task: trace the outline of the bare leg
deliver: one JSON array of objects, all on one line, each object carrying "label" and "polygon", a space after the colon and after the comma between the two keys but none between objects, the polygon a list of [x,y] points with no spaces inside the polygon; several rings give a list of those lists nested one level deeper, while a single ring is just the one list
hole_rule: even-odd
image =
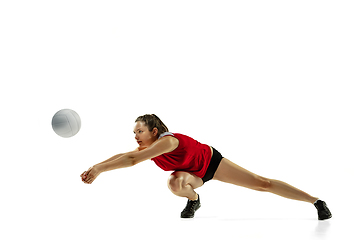
[{"label": "bare leg", "polygon": [[197,193],[193,190],[203,185],[203,183],[202,179],[193,174],[185,172],[178,171],[171,174],[168,180],[168,186],[171,191],[176,195],[182,197],[186,197],[190,200],[196,200],[198,196],[197,197]]},{"label": "bare leg", "polygon": [[239,166],[227,159],[223,158],[215,174],[214,179],[224,182],[229,183],[259,191],[265,191],[273,193],[286,198],[313,203],[319,198],[317,198],[312,196],[284,182],[278,180],[270,179],[265,178],[257,175]]}]

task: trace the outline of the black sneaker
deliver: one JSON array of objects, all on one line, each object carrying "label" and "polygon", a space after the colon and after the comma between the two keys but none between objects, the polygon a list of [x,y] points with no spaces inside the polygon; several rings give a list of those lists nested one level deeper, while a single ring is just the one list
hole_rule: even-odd
[{"label": "black sneaker", "polygon": [[181,218],[193,218],[195,213],[201,206],[200,202],[200,198],[198,194],[198,199],[194,201],[190,200],[189,199],[185,208],[181,213]]},{"label": "black sneaker", "polygon": [[324,220],[328,219],[332,217],[332,215],[325,202],[320,200],[319,200],[314,204],[318,211],[318,219],[320,220]]}]

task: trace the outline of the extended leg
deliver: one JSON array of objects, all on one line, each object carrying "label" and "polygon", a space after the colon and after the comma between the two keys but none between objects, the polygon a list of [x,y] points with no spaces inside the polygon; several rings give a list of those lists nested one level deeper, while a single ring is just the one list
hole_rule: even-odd
[{"label": "extended leg", "polygon": [[224,182],[229,183],[259,191],[265,191],[273,193],[286,198],[313,203],[319,198],[317,198],[312,196],[303,191],[292,186],[284,182],[278,180],[270,179],[265,178],[257,175],[239,166],[227,159],[223,158],[215,174],[214,179]]}]

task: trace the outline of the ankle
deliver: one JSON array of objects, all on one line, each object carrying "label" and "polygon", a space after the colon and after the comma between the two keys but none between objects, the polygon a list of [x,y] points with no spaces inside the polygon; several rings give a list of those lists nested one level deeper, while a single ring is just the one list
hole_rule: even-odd
[{"label": "ankle", "polygon": [[317,198],[315,198],[311,200],[311,203],[314,204],[321,199]]},{"label": "ankle", "polygon": [[194,194],[196,195],[192,198],[187,198],[191,201],[197,201],[199,198],[197,193]]}]

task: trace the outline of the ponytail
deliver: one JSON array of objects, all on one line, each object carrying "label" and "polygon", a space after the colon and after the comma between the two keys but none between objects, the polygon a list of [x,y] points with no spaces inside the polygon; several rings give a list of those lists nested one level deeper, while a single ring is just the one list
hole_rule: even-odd
[{"label": "ponytail", "polygon": [[158,135],[163,134],[161,133],[167,132],[169,131],[165,124],[161,121],[159,117],[158,117],[154,114],[145,114],[147,115],[140,116],[137,118],[135,122],[141,121],[144,122],[147,127],[148,127],[149,131],[151,131],[156,127],[158,130]]}]

